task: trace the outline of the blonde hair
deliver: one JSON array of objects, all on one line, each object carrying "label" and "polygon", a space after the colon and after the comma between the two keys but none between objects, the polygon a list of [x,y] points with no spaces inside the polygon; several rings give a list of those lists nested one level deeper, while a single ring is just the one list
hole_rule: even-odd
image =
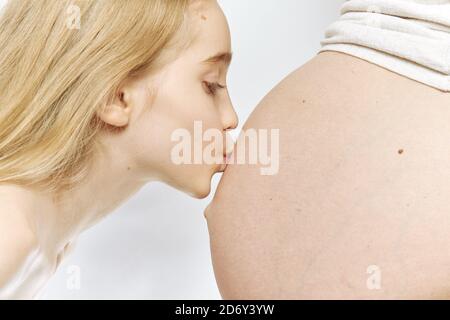
[{"label": "blonde hair", "polygon": [[[127,77],[156,68],[162,51],[169,45],[183,22],[189,0],[9,0],[0,19],[0,42],[4,45],[0,53],[0,183],[8,182],[31,186],[39,185],[51,190],[67,186],[83,178],[87,165],[92,157],[95,146],[95,137],[101,127],[95,112],[107,103]],[[69,19],[79,10],[80,29]]]}]

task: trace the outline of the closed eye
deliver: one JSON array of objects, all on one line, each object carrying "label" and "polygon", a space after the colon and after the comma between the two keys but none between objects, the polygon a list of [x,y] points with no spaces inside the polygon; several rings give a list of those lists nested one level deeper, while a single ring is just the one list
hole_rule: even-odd
[{"label": "closed eye", "polygon": [[212,82],[203,81],[203,86],[207,94],[212,95],[216,95],[217,91],[221,89],[225,89],[226,87],[226,85],[222,85],[218,83],[210,83]]}]

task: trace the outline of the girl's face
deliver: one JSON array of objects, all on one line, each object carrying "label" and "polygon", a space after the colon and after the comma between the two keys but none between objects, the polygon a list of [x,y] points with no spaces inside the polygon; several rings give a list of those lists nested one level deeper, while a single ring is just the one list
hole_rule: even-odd
[{"label": "girl's face", "polygon": [[[144,180],[156,180],[164,182],[197,198],[205,198],[210,192],[211,177],[217,172],[223,171],[225,165],[202,161],[202,152],[198,157],[199,145],[202,151],[215,140],[205,141],[202,135],[209,129],[216,129],[224,135],[221,139],[225,139],[226,131],[237,126],[238,119],[231,102],[226,86],[227,72],[231,57],[231,44],[229,28],[225,16],[215,0],[198,0],[191,3],[188,10],[188,36],[192,38],[189,46],[179,53],[178,57],[155,73],[135,79],[122,87],[121,95],[125,105],[108,117],[125,119],[125,128],[118,139],[120,146],[129,156],[127,167]],[[220,161],[228,153],[225,142],[222,148],[215,153],[207,152]],[[179,159],[174,154],[184,159],[192,159],[190,163],[179,164]],[[189,150],[180,151],[182,140],[184,146],[188,146]],[[195,162],[195,157],[200,158],[201,163]],[[121,117],[116,115],[122,112]]]}]

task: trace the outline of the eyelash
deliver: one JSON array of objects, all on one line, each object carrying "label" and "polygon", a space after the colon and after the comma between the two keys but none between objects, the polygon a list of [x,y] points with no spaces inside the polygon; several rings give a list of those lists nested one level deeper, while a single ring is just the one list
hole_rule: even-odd
[{"label": "eyelash", "polygon": [[217,91],[221,89],[225,89],[226,87],[227,86],[221,85],[218,83],[213,83],[205,81],[203,83],[205,88],[207,92],[207,94],[212,95],[216,95]]}]

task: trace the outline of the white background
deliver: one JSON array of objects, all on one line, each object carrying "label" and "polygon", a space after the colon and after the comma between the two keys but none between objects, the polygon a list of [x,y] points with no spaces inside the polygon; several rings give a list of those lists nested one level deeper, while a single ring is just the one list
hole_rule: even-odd
[{"label": "white background", "polygon": [[[80,237],[74,252],[65,260],[40,297],[46,299],[221,299],[215,282],[209,251],[209,241],[206,223],[202,212],[213,196],[203,200],[196,200],[161,184],[151,184],[144,188],[128,202],[95,227],[87,231]],[[240,119],[240,127],[257,104],[278,82],[295,69],[310,59],[317,53],[326,27],[338,17],[341,0],[219,0],[229,21],[232,34],[234,58],[229,75],[228,84],[233,102]],[[81,287],[77,290],[69,289],[67,284],[72,266],[79,268],[81,277]],[[220,177],[216,175],[213,181],[214,190]],[[1,7],[6,0],[0,0]]]}]

